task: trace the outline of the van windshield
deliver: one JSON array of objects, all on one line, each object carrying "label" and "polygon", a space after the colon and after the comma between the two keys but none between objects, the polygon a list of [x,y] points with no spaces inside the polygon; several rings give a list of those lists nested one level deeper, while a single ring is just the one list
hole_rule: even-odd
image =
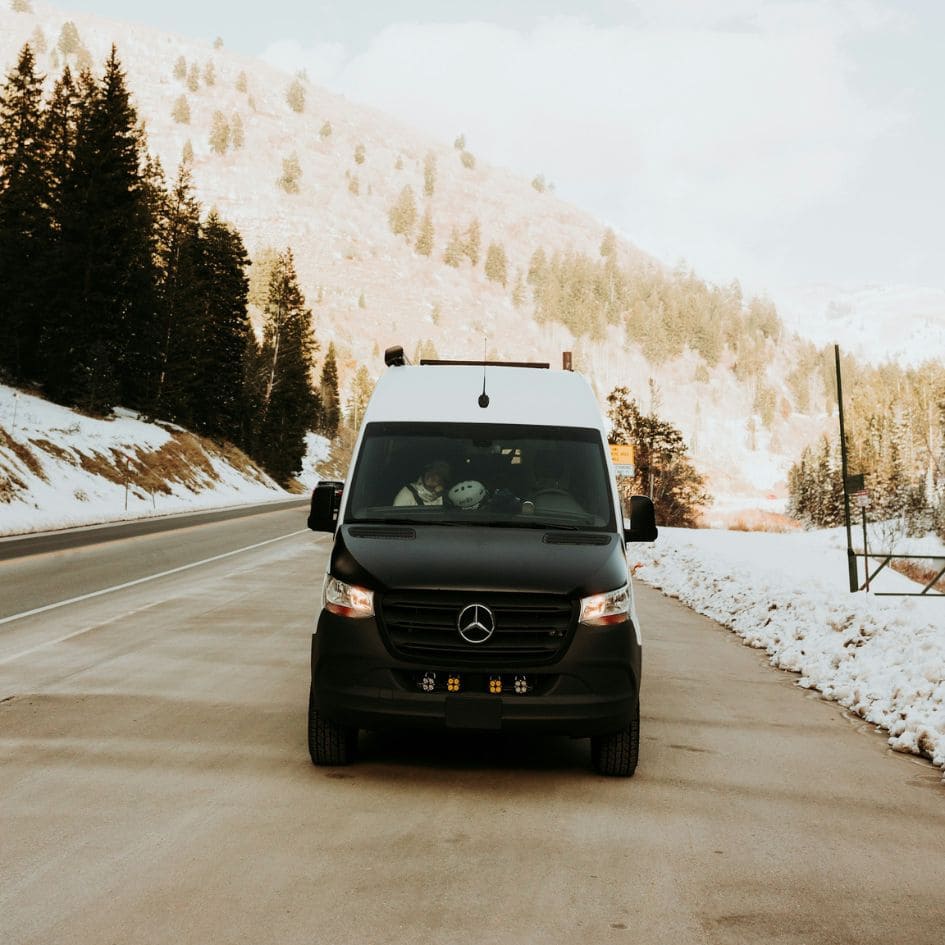
[{"label": "van windshield", "polygon": [[349,522],[468,524],[514,527],[614,529],[613,501],[601,435],[596,429],[483,424],[404,423],[368,423],[349,489],[345,520]]}]

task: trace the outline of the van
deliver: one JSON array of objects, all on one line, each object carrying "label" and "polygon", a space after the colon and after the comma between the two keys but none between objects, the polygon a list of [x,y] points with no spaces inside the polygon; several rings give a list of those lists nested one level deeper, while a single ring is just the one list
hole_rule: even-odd
[{"label": "van", "polygon": [[629,524],[623,518],[601,412],[588,383],[577,372],[549,370],[548,365],[429,361],[409,365],[400,348],[392,348],[363,418],[347,481],[321,483],[314,491],[308,527],[335,535],[323,587],[322,608],[312,640],[308,740],[314,765],[346,765],[355,758],[359,730],[400,728],[558,734],[590,739],[592,763],[600,775],[631,776],[637,766],[642,640],[625,549],[628,542],[655,540],[657,533],[652,502],[633,496]]}]

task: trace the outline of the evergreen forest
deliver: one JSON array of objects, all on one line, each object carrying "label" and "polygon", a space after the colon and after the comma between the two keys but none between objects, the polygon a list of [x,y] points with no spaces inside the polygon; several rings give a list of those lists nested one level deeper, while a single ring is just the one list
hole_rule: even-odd
[{"label": "evergreen forest", "polygon": [[0,300],[0,379],[96,416],[119,405],[239,446],[283,484],[299,470],[307,430],[337,429],[337,372],[314,383],[315,340],[310,312],[300,290],[290,248],[268,261],[269,276],[260,338],[248,317],[248,257],[240,233],[212,210],[206,213],[196,200],[188,163],[183,161],[170,185],[159,162],[148,154],[146,138],[114,46],[98,78],[87,68],[74,75],[67,64],[47,95],[30,46],[26,44],[0,90]]}]

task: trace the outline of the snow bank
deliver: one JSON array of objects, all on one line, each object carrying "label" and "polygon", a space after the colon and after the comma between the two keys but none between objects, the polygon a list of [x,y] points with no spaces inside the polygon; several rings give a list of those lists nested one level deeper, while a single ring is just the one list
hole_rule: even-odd
[{"label": "snow bank", "polygon": [[[945,600],[938,598],[880,597],[864,593],[848,593],[844,530],[775,534],[661,528],[659,540],[652,546],[631,545],[631,563],[638,563],[637,577],[738,633],[750,646],[766,650],[773,665],[800,674],[799,686],[812,688],[889,732],[888,742],[894,750],[924,755],[945,768]],[[884,572],[872,589],[883,591],[917,591],[919,587],[896,573]],[[945,553],[941,542],[925,543],[923,551]]]}]

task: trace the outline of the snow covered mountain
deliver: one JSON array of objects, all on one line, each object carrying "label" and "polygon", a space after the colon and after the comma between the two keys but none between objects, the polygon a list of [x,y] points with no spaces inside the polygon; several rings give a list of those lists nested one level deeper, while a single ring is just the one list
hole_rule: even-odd
[{"label": "snow covered mountain", "polygon": [[[86,57],[96,72],[115,43],[153,152],[172,179],[186,149],[193,151],[192,170],[199,200],[239,228],[252,256],[291,245],[323,354],[332,340],[338,351],[342,386],[349,384],[357,364],[365,363],[374,377],[383,369],[381,352],[397,342],[411,355],[421,343],[432,343],[440,357],[479,357],[484,349],[499,356],[561,363],[561,351],[574,350],[576,368],[588,375],[602,401],[614,386],[627,385],[647,408],[649,380],[656,382],[660,413],[684,431],[699,469],[709,475],[719,521],[745,507],[778,509],[784,504],[786,472],[805,444],[834,424],[826,408],[804,414],[793,411],[786,378],[792,367],[793,342],[786,337],[766,379],[783,406],[766,428],[756,415],[755,390],[735,377],[730,358],[709,369],[690,352],[656,369],[621,329],[610,325],[603,339],[576,338],[561,323],[537,324],[527,303],[516,308],[510,289],[538,247],[599,257],[605,224],[529,181],[475,158],[476,141],[465,142],[465,150],[429,138],[375,110],[357,104],[258,60],[230,52],[222,43],[170,35],[138,25],[60,11],[35,1],[29,14],[0,9],[0,65],[8,72],[24,42],[31,42],[50,85],[65,61],[59,42],[65,23],[73,22]],[[880,306],[860,295],[835,318],[822,318],[826,298],[815,294],[788,305],[789,324],[817,340],[835,340],[834,324],[848,337],[863,336],[864,352],[889,347],[907,358],[904,332],[860,331],[857,321],[864,310],[894,322],[901,308],[893,294]],[[509,285],[488,280],[483,265],[446,266],[442,256],[452,229],[465,230],[474,219],[480,223],[482,255],[490,242],[501,243],[508,257]],[[389,211],[408,184],[416,196],[420,216],[429,207],[434,229],[434,249],[428,257],[391,229]],[[915,338],[927,350],[942,350],[931,297],[927,308],[916,308]],[[627,268],[659,265],[628,240],[617,239],[618,263]],[[215,121],[230,130],[228,146],[222,151],[210,145]],[[424,196],[425,167],[432,154],[436,167],[432,196]],[[280,185],[287,163],[298,168],[296,193]]]}]

